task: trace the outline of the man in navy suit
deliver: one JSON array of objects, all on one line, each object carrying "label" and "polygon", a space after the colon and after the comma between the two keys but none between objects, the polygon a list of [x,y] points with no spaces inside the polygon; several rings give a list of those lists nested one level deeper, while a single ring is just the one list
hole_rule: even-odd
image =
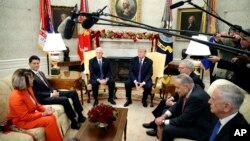
[{"label": "man in navy suit", "polygon": [[108,102],[109,102],[114,105],[117,103],[113,100],[114,91],[115,87],[115,83],[112,76],[111,66],[109,60],[103,57],[103,50],[101,47],[97,47],[99,48],[96,48],[96,57],[92,58],[89,62],[90,78],[90,82],[92,86],[93,95],[95,100],[94,102],[94,106],[97,105],[98,105],[98,93],[99,85],[108,85],[109,89],[109,95]]},{"label": "man in navy suit", "polygon": [[[236,138],[234,139],[235,128],[247,128],[249,132],[249,124],[241,113],[239,113],[239,109],[244,100],[244,95],[240,90],[240,89],[233,85],[219,85],[213,92],[209,101],[211,112],[215,114],[218,119],[216,119],[212,127],[209,137],[209,141],[222,141],[237,140]],[[244,139],[244,137],[241,137],[240,140]],[[247,133],[248,135],[249,137],[249,133]]]},{"label": "man in navy suit", "polygon": [[[76,91],[58,91],[51,87],[47,79],[42,71],[39,71],[40,58],[34,55],[29,58],[29,65],[31,70],[32,70],[34,77],[33,86],[33,90],[36,97],[39,103],[44,104],[59,104],[63,106],[66,114],[67,116],[71,121],[71,128],[74,129],[79,129],[80,127],[80,123],[84,122],[86,118],[84,117],[82,113],[83,109],[81,103],[80,103],[78,95]],[[68,98],[71,98],[73,102],[74,110],[72,107],[70,103]],[[75,116],[76,118],[75,110],[78,115],[78,123],[75,119]]]},{"label": "man in navy suit", "polygon": [[152,80],[151,78],[153,73],[152,64],[153,64],[152,60],[146,57],[146,49],[142,47],[139,47],[138,50],[138,56],[131,59],[131,61],[129,73],[129,77],[127,81],[125,83],[126,94],[127,100],[123,107],[125,107],[130,106],[128,105],[132,104],[131,93],[132,87],[136,87],[138,89],[143,87],[144,89],[142,100],[142,103],[144,107],[147,107],[147,96],[151,94],[152,86]]}]

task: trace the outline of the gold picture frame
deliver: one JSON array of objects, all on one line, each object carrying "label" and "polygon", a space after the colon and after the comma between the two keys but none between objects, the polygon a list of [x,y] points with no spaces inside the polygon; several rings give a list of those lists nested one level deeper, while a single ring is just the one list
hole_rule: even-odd
[{"label": "gold picture frame", "polygon": [[[113,15],[121,17],[126,18],[133,21],[140,22],[141,18],[141,0],[112,0],[111,3],[111,7],[112,5],[111,11],[112,15]],[[117,21],[122,21],[122,20],[118,18],[112,17],[112,20]]]},{"label": "gold picture frame", "polygon": [[[55,33],[58,33],[58,30],[57,29],[60,24],[62,21],[62,17],[63,13],[65,15],[64,18],[71,15],[71,12],[74,7],[58,6],[52,6],[53,21],[53,25]],[[77,28],[74,29],[76,30],[74,30],[72,38],[76,38],[78,37]]]},{"label": "gold picture frame", "polygon": [[[179,30],[188,30],[196,32],[205,32],[204,29],[205,29],[204,27],[206,23],[202,23],[203,16],[203,12],[202,11],[195,8],[179,8],[177,11],[177,16],[176,29]],[[191,36],[195,34],[191,34],[187,32],[179,32],[180,35],[188,36],[189,37],[193,37]],[[177,37],[174,39],[177,41],[190,41],[188,40],[183,38]],[[192,23],[194,24],[191,24]]]}]

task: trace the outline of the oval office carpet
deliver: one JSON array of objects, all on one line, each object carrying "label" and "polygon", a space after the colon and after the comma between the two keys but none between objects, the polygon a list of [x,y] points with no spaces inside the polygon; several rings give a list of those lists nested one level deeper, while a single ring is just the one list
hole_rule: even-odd
[{"label": "oval office carpet", "polygon": [[[150,107],[150,97],[148,97],[148,107],[146,108],[143,107],[141,102],[142,94],[142,90],[137,90],[139,91],[132,91],[132,97],[133,101],[132,105],[128,106],[128,113],[127,134],[127,141],[138,141],[138,139],[144,141],[158,141],[157,137],[152,137],[145,134],[148,129],[143,128],[141,124],[152,121],[153,117],[152,113],[151,113],[154,108],[158,105],[160,98],[159,99],[159,94],[156,94],[154,101],[154,107]],[[123,106],[126,101],[124,88],[119,88],[116,94],[118,99],[115,100],[117,104],[113,107],[122,107],[123,109]],[[93,97],[91,94],[91,103],[87,103],[87,95],[84,94],[84,102],[83,106],[84,110],[83,112],[86,117],[87,113],[90,108],[92,108],[94,100],[93,101]],[[103,91],[99,91],[99,103],[109,104],[107,100],[108,96],[108,91],[104,92]],[[70,138],[74,137],[74,136],[77,132],[77,130],[69,129],[64,138],[64,141],[66,141]]]}]

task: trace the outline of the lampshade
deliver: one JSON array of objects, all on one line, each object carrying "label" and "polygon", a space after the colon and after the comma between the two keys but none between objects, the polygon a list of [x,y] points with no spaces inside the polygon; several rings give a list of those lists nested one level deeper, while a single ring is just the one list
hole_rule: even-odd
[{"label": "lampshade", "polygon": [[48,33],[47,36],[44,48],[42,49],[45,51],[50,52],[54,52],[59,51],[66,50],[66,47],[64,43],[60,33]]},{"label": "lampshade", "polygon": [[[186,51],[186,54],[194,56],[206,56],[211,55],[209,48],[207,45],[196,42],[191,40]],[[208,41],[206,36],[202,35],[198,35],[200,36],[192,36],[192,38],[194,38],[205,41]]]}]

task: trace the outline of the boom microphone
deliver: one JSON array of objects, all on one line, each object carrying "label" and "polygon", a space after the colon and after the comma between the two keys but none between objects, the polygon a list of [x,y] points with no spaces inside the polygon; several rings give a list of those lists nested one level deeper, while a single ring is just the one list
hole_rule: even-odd
[{"label": "boom microphone", "polygon": [[70,17],[72,18],[68,19],[67,18],[67,22],[65,27],[64,34],[63,34],[65,39],[71,39],[75,28],[75,18],[76,18],[78,17],[76,13],[77,13],[77,6],[76,4],[74,8],[71,12],[71,16]]},{"label": "boom microphone", "polygon": [[183,5],[185,5],[183,4],[192,0],[188,0],[186,1],[181,1],[171,5],[170,8],[170,9],[174,9]]},{"label": "boom microphone", "polygon": [[91,16],[87,16],[87,17],[82,23],[82,27],[86,29],[90,29],[94,24],[98,22],[98,19],[94,17],[98,17],[102,14],[103,14],[104,9],[108,6],[106,6],[100,10],[97,10],[97,12],[92,13]]}]

